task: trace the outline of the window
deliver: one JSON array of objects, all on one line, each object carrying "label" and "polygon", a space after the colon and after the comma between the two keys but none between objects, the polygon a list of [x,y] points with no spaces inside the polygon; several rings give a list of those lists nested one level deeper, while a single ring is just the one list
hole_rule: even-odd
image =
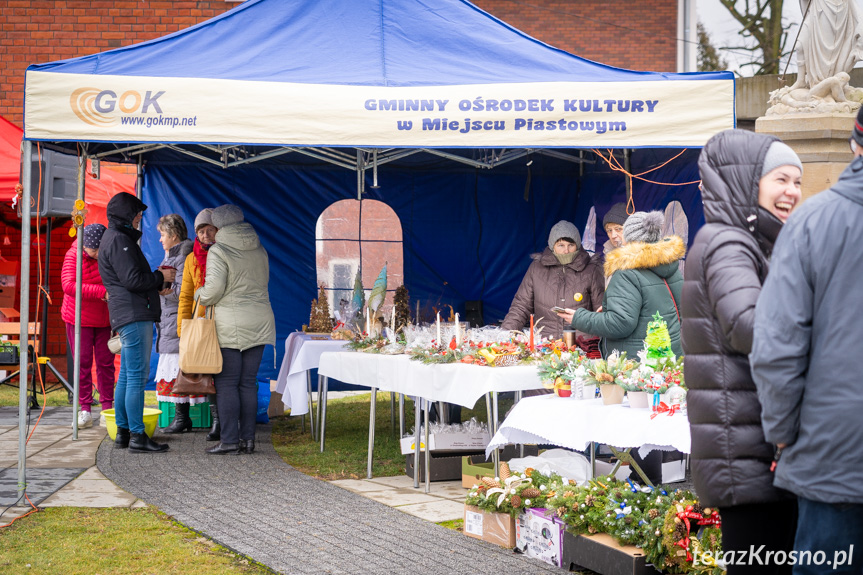
[{"label": "window", "polygon": [[318,286],[322,284],[327,288],[331,314],[350,302],[357,270],[362,268],[362,282],[367,298],[383,265],[387,263],[387,298],[380,311],[384,315],[388,314],[392,305],[393,291],[403,283],[403,257],[402,230],[398,217],[392,209],[384,203],[376,200],[341,200],[327,207],[316,222],[316,276]]}]

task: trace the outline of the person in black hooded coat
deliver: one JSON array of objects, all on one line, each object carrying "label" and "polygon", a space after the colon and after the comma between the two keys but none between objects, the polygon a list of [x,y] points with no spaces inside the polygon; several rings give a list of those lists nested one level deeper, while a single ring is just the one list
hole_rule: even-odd
[{"label": "person in black hooded coat", "polygon": [[107,205],[108,228],[103,234],[99,257],[99,271],[107,291],[109,314],[112,329],[119,334],[122,342],[121,365],[115,392],[115,418],[117,429],[115,443],[118,448],[129,448],[130,452],[156,452],[168,450],[168,445],[154,443],[145,433],[143,420],[144,390],[149,374],[149,360],[152,347],[154,322],[160,322],[161,308],[158,292],[165,282],[174,282],[175,270],[152,270],[137,242],[142,235],[138,228],[144,211],[148,208],[139,198],[127,193],[120,193],[113,197]]},{"label": "person in black hooded coat", "polygon": [[[768,271],[771,249],[785,219],[799,201],[802,166],[797,155],[777,138],[741,130],[726,130],[709,139],[699,158],[705,219],[689,251],[681,299],[682,345],[685,356],[685,379],[688,387],[687,408],[692,440],[691,465],[696,494],[704,507],[718,507],[722,518],[722,551],[749,551],[750,545],[788,552],[793,548],[796,503],[791,494],[774,487],[771,470],[774,448],[765,441],[761,420],[761,408],[749,364],[756,303]],[[728,565],[729,573],[791,573],[790,565],[762,565],[750,566]]]}]

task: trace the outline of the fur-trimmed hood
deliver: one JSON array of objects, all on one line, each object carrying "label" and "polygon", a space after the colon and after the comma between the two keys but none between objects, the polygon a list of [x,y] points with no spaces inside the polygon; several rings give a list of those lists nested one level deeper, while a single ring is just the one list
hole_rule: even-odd
[{"label": "fur-trimmed hood", "polygon": [[674,263],[685,256],[686,248],[681,237],[672,235],[665,238],[655,243],[632,242],[613,250],[607,254],[604,269],[606,277],[613,275],[616,271],[630,269],[651,269]]}]

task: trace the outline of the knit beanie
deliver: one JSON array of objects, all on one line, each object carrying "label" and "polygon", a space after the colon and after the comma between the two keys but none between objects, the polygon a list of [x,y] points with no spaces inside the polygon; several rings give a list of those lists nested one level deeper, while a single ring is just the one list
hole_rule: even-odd
[{"label": "knit beanie", "polygon": [[208,225],[213,225],[212,216],[212,208],[205,208],[198,213],[195,219],[194,223],[194,227],[195,233],[201,226]]},{"label": "knit beanie", "polygon": [[863,106],[858,111],[853,129],[852,130],[852,137],[859,146],[863,147]]},{"label": "knit beanie", "polygon": [[99,249],[102,237],[107,228],[103,224],[95,223],[86,226],[83,231],[83,247],[91,249]]},{"label": "knit beanie", "polygon": [[548,243],[549,248],[553,251],[554,245],[557,241],[563,238],[568,238],[573,240],[580,249],[581,245],[581,237],[579,232],[575,225],[565,220],[561,220],[552,227],[549,234]]},{"label": "knit beanie", "polygon": [[605,215],[603,219],[603,229],[610,223],[621,225],[623,225],[629,216],[627,212],[626,204],[621,202],[613,205]]},{"label": "knit beanie", "polygon": [[798,167],[802,173],[803,168],[800,160],[796,153],[785,143],[778,141],[774,141],[770,146],[764,159],[761,175],[763,177],[773,170],[781,166],[789,165]]},{"label": "knit beanie", "polygon": [[212,221],[212,225],[220,229],[227,226],[237,224],[244,221],[244,216],[242,210],[237,206],[229,204],[226,204],[213,209],[211,215]]},{"label": "knit beanie", "polygon": [[636,212],[628,217],[626,221],[623,225],[623,235],[626,243],[635,242],[656,243],[662,238],[665,217],[661,211],[652,211],[650,212]]}]

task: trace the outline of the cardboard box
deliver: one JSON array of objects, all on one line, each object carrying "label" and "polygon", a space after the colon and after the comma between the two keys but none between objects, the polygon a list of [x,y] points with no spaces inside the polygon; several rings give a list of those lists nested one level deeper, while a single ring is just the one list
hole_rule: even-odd
[{"label": "cardboard box", "polygon": [[[494,465],[491,459],[486,460],[485,453],[481,455],[464,456],[462,460],[462,486],[469,489],[479,481],[477,476],[482,477],[494,477]],[[520,449],[515,445],[506,445],[500,452],[500,462],[509,461],[515,458],[522,457]],[[524,456],[534,456],[538,455],[540,449],[535,445],[524,445]]]},{"label": "cardboard box", "polygon": [[[432,451],[430,454],[430,481],[449,481],[461,479],[462,461],[463,455],[478,455],[476,451],[466,452],[448,452],[440,453]],[[408,477],[414,478],[414,454],[406,455],[406,465],[405,472]],[[420,481],[424,481],[425,475],[425,454],[421,451],[419,459],[419,477]]]},{"label": "cardboard box", "polygon": [[[488,433],[473,434],[460,432],[444,433],[437,434],[431,433],[429,436],[429,445],[432,452],[439,451],[475,451],[484,450],[490,441],[490,437]],[[401,439],[400,443],[401,447],[401,452],[405,455],[414,453],[414,436],[409,436]],[[424,439],[424,435],[421,434],[421,451],[425,450]]]},{"label": "cardboard box", "polygon": [[464,531],[465,535],[491,543],[508,548],[513,548],[516,543],[516,535],[515,520],[507,513],[489,513],[474,506],[465,505],[464,512]]},{"label": "cardboard box", "polygon": [[268,417],[272,417],[284,415],[284,406],[282,394],[281,394],[276,391],[277,381],[273,380],[270,380],[270,400],[267,412]]},{"label": "cardboard box", "polygon": [[562,565],[562,555],[564,526],[556,521],[553,510],[541,508],[532,508],[518,515],[515,522],[516,532],[516,549],[529,557],[533,557],[551,565],[559,567]]},{"label": "cardboard box", "polygon": [[563,540],[562,567],[567,570],[578,570],[587,569],[606,575],[655,575],[659,572],[651,565],[647,564],[642,550],[633,546],[620,546],[610,535],[602,533],[589,536],[583,535],[574,535],[565,530]]}]

